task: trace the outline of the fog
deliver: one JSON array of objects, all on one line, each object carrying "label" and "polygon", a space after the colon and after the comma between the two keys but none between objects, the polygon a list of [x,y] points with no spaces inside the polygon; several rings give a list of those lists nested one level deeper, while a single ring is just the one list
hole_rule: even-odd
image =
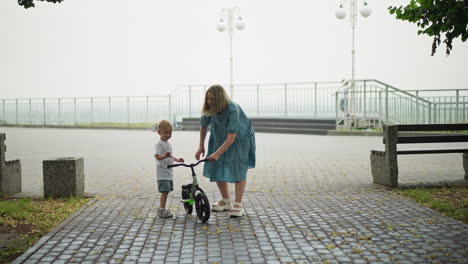
[{"label": "fog", "polygon": [[[348,18],[339,21],[335,16],[335,11],[341,2],[337,0],[291,0],[287,1],[247,0],[230,1],[224,0],[191,1],[187,0],[159,1],[153,0],[82,0],[78,1],[66,0],[60,4],[36,2],[36,8],[24,9],[15,0],[0,1],[0,98],[20,98],[159,95],[167,94],[182,84],[228,84],[230,79],[229,62],[229,40],[227,32],[218,32],[216,28],[222,8],[238,7],[246,24],[245,30],[234,32],[233,43],[234,83],[272,83],[338,81],[351,77],[351,27]],[[445,46],[440,46],[435,56],[431,56],[432,37],[417,34],[417,25],[397,20],[387,11],[388,5],[400,5],[410,2],[399,0],[368,0],[373,12],[367,19],[359,16],[356,32],[356,79],[377,79],[401,89],[435,89],[468,88],[468,45],[458,40],[454,41],[451,56],[445,56]],[[349,17],[348,1],[343,1]]]}]

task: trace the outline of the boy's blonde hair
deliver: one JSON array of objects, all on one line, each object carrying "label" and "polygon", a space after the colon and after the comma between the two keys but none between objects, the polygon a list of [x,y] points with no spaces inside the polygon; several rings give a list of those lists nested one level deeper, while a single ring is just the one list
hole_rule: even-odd
[{"label": "boy's blonde hair", "polygon": [[173,127],[170,121],[166,120],[161,120],[157,125],[157,130],[160,131],[173,130]]},{"label": "boy's blonde hair", "polygon": [[[223,111],[226,108],[230,101],[229,97],[226,92],[224,88],[220,85],[212,85],[207,91],[205,95],[205,97],[202,109],[202,115],[213,115]],[[208,93],[212,93],[214,100],[212,109],[206,102],[206,97]]]}]

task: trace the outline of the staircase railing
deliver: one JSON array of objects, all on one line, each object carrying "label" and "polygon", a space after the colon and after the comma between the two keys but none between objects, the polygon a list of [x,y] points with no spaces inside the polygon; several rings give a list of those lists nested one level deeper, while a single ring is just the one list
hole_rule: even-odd
[{"label": "staircase railing", "polygon": [[[468,89],[450,89],[428,90],[401,90],[390,85],[377,80],[357,80],[353,89],[348,83],[336,92],[336,112],[337,128],[351,129],[354,128],[380,128],[384,124],[411,124],[420,123],[424,124],[441,123],[453,123],[468,122],[467,106],[468,102]],[[426,96],[422,95],[426,92]]]}]

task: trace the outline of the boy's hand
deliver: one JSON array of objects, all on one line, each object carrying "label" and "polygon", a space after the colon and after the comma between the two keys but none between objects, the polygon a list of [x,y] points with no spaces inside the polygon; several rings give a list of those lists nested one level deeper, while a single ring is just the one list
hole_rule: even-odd
[{"label": "boy's hand", "polygon": [[164,156],[165,156],[165,158],[171,157],[171,152],[166,152]]},{"label": "boy's hand", "polygon": [[178,158],[180,159],[175,159],[177,163],[178,162],[183,163],[184,161],[184,159],[182,158]]}]

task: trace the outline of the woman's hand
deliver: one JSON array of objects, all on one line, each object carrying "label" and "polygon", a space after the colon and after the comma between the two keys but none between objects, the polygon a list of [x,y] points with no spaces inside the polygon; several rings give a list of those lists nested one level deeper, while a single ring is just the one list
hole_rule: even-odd
[{"label": "woman's hand", "polygon": [[215,162],[219,159],[220,155],[218,152],[216,152],[212,154],[208,157],[209,162],[210,161],[211,162]]},{"label": "woman's hand", "polygon": [[196,153],[195,152],[195,156],[196,160],[200,160],[200,155],[202,158],[205,154],[205,150],[204,146],[200,145]]}]

